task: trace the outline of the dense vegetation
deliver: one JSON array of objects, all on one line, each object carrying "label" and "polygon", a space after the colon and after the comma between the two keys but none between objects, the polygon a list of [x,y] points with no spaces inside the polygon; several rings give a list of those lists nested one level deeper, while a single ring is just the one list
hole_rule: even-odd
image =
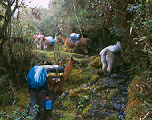
[{"label": "dense vegetation", "polygon": [[[111,44],[115,44],[117,40],[121,40],[124,53],[125,69],[130,76],[131,81],[129,81],[128,94],[128,102],[126,108],[126,119],[152,119],[152,93],[152,66],[152,15],[151,17],[152,9],[152,4],[150,0],[75,0],[51,0],[49,9],[39,7],[31,8],[26,6],[23,1],[20,5],[18,0],[0,0],[0,58],[0,87],[1,91],[0,102],[0,118],[20,119],[28,117],[28,108],[29,98],[27,92],[27,85],[25,76],[34,64],[41,65],[46,63],[51,64],[57,64],[65,67],[70,56],[73,55],[76,59],[80,61],[80,64],[74,68],[67,81],[67,84],[64,86],[65,90],[70,90],[69,97],[76,97],[81,101],[76,107],[81,108],[75,112],[75,106],[72,108],[68,108],[69,113],[73,113],[79,115],[84,115],[91,105],[92,104],[84,104],[85,101],[92,99],[92,96],[86,96],[90,94],[88,90],[84,90],[86,94],[82,93],[83,99],[80,97],[81,89],[71,89],[85,83],[94,83],[100,76],[94,73],[94,69],[102,72],[100,68],[101,66],[99,52],[105,47]],[[54,48],[54,51],[40,51],[35,48],[34,42],[32,37],[40,31],[46,36],[55,36],[59,29],[67,36],[71,33],[80,33],[82,37],[87,37],[91,39],[91,43],[88,47],[89,53],[89,58],[86,58],[82,51],[76,50],[77,54],[70,52],[66,52],[66,47],[57,43]],[[69,103],[70,98],[65,98],[64,106],[71,106],[70,101]],[[71,116],[73,119],[73,115],[69,114],[67,118]],[[76,80],[74,81],[72,76],[75,76]],[[60,105],[58,109],[63,108]],[[8,108],[9,105],[12,109]],[[62,40],[59,37],[58,40]]]}]

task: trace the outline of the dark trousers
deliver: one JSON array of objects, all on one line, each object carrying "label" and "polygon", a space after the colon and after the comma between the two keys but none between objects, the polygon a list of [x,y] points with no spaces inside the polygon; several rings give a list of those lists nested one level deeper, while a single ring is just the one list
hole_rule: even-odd
[{"label": "dark trousers", "polygon": [[[41,120],[44,120],[45,114],[45,91],[43,90],[38,90],[40,91],[36,90],[31,90],[30,93],[30,108],[29,115],[33,117],[33,120],[36,120],[37,118]],[[38,105],[38,111],[39,109],[37,116],[34,115],[36,111],[36,105]]]}]

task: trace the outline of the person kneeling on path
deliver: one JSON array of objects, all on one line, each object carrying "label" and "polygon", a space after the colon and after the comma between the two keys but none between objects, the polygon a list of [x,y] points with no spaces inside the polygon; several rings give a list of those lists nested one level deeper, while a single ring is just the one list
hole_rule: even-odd
[{"label": "person kneeling on path", "polygon": [[[47,73],[45,69],[41,66],[34,66],[29,72],[27,75],[26,80],[27,78],[29,91],[30,99],[30,108],[29,115],[33,117],[33,120],[40,119],[40,120],[44,120],[45,116],[45,99],[48,100],[49,100],[48,93],[48,86]],[[36,109],[37,105],[38,107],[38,111]],[[39,114],[35,114],[37,111],[38,113]]]}]

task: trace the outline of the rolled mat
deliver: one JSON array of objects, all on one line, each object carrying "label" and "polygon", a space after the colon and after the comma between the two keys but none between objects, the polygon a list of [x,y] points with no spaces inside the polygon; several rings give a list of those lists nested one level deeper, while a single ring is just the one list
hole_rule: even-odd
[{"label": "rolled mat", "polygon": [[63,76],[63,73],[51,73],[51,72],[47,74],[47,77],[58,77]]},{"label": "rolled mat", "polygon": [[47,73],[51,73],[49,72],[54,73],[63,73],[64,71],[64,67],[51,67],[53,68],[48,68],[46,69]]}]

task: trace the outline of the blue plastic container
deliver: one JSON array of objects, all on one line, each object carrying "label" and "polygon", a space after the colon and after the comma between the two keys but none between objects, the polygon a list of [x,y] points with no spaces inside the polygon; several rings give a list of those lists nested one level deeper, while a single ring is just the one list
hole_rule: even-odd
[{"label": "blue plastic container", "polygon": [[45,100],[45,109],[47,110],[51,110],[52,108],[52,101],[50,100]]}]

